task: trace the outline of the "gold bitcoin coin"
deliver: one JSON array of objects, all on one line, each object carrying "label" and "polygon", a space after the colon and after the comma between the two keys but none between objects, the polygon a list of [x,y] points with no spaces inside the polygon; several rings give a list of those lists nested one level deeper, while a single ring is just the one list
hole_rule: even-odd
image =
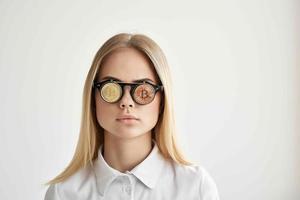
[{"label": "gold bitcoin coin", "polygon": [[153,99],[155,94],[155,90],[154,89],[151,85],[147,84],[143,84],[143,85],[138,86],[135,91],[134,96],[135,100],[140,104],[146,104],[150,103]]},{"label": "gold bitcoin coin", "polygon": [[101,95],[104,100],[108,102],[113,102],[117,101],[121,94],[121,88],[118,84],[112,83],[107,83],[102,87],[101,91]]}]

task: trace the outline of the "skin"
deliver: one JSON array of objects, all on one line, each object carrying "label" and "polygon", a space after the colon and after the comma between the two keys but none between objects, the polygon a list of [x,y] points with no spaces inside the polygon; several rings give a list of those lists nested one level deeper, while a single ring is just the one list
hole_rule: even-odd
[{"label": "skin", "polygon": [[[99,124],[104,130],[104,146],[102,154],[108,165],[121,172],[129,171],[144,160],[149,154],[153,147],[151,141],[151,131],[157,123],[160,109],[161,93],[157,92],[152,102],[146,105],[140,105],[135,103],[130,95],[130,87],[125,85],[123,97],[118,102],[111,104],[104,101],[101,97],[98,90],[95,94],[97,120]],[[158,85],[158,78],[156,75],[155,71],[148,58],[144,54],[133,48],[122,47],[114,51],[105,58],[102,63],[98,78],[101,82],[105,76],[113,76],[123,81],[121,82],[133,82],[133,80],[148,78],[154,81],[154,84]],[[122,123],[115,119],[124,114],[135,115],[138,119],[135,123],[131,124]]]}]

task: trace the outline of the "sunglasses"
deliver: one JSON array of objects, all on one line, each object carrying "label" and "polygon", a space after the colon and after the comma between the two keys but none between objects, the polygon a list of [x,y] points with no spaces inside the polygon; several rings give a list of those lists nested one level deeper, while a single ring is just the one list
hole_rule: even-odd
[{"label": "sunglasses", "polygon": [[140,83],[129,83],[121,82],[111,79],[107,80],[106,80],[98,82],[94,82],[93,84],[93,88],[97,88],[100,93],[101,98],[106,102],[111,103],[115,103],[119,101],[122,97],[124,93],[124,86],[129,85],[130,87],[130,94],[132,98],[136,103],[140,105],[144,105],[148,104],[152,102],[155,96],[158,91],[163,91],[163,86],[161,85],[156,85],[151,83],[147,81],[144,81]]}]

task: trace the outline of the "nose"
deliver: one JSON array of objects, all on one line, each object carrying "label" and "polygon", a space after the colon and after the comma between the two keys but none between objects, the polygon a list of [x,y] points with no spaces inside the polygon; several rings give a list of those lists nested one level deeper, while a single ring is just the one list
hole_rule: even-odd
[{"label": "nose", "polygon": [[131,89],[129,85],[125,85],[124,88],[123,93],[124,91],[124,93],[119,103],[120,104],[120,108],[122,109],[126,107],[129,108],[127,107],[132,107],[134,106],[134,102],[130,94],[130,89]]}]

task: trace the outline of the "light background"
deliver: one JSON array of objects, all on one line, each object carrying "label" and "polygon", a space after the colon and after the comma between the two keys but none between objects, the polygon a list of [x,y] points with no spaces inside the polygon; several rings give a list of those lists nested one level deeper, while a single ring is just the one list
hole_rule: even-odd
[{"label": "light background", "polygon": [[95,53],[105,40],[118,32],[144,33],[154,39],[161,47],[166,55],[172,71],[174,83],[175,110],[181,145],[190,159],[204,166],[215,180],[222,200],[300,200],[300,148],[299,123],[300,117],[299,22],[299,1],[286,0],[206,1],[114,1],[68,1],[0,0],[0,7],[0,144],[0,199],[29,200],[43,199],[46,189],[42,184],[60,173],[69,162],[73,154],[78,137],[80,121],[83,84]]}]

